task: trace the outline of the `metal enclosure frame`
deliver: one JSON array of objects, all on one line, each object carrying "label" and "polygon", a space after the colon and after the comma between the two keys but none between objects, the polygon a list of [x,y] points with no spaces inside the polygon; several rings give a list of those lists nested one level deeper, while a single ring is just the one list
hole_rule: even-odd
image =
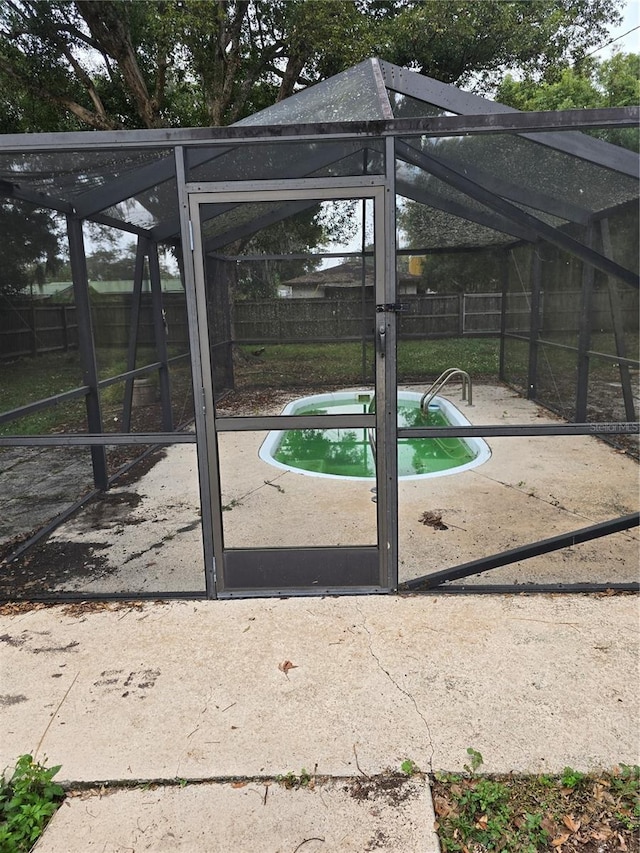
[{"label": "metal enclosure frame", "polygon": [[[180,443],[197,443],[205,562],[205,591],[161,593],[167,597],[234,595],[223,581],[218,589],[216,567],[224,558],[221,535],[219,483],[211,481],[210,471],[217,471],[216,430],[268,429],[269,418],[214,420],[202,272],[193,251],[202,259],[199,230],[193,227],[198,205],[215,192],[217,200],[238,200],[250,192],[252,200],[274,193],[296,201],[339,192],[377,198],[382,214],[376,241],[384,250],[375,317],[391,358],[376,357],[376,380],[384,395],[375,417],[375,427],[389,440],[378,455],[383,486],[377,507],[381,567],[379,588],[353,586],[351,593],[397,590],[398,511],[396,437],[570,435],[638,434],[639,430],[629,379],[629,368],[638,364],[626,354],[617,281],[638,288],[638,276],[613,260],[607,210],[592,212],[570,199],[557,199],[541,191],[532,194],[488,174],[478,163],[466,170],[445,158],[420,150],[419,139],[500,134],[513,135],[637,180],[639,161],[633,153],[577,133],[578,128],[637,128],[640,111],[636,107],[523,114],[377,60],[371,60],[381,88],[460,114],[396,119],[387,103],[382,119],[270,125],[248,124],[229,127],[0,136],[0,156],[29,156],[63,152],[102,153],[150,152],[158,157],[99,185],[68,196],[54,182],[47,188],[2,176],[0,194],[66,215],[85,375],[81,387],[0,415],[0,424],[70,399],[85,398],[88,428],[86,433],[37,436],[0,436],[0,446],[82,446],[91,448],[95,489],[40,531],[27,545],[42,537],[94,495],[112,484],[104,462],[106,446],[131,444],[150,448]],[[395,205],[396,193],[510,235],[514,244],[544,240],[583,260],[583,274],[579,351],[580,378],[574,423],[536,426],[522,425],[396,429],[395,360],[397,333],[395,274]],[[131,356],[138,331],[132,318],[127,371],[106,380],[98,380],[88,298],[83,220],[105,224],[136,235],[138,242],[132,317],[138,312],[143,265],[148,258],[158,361],[137,370]],[[384,143],[385,174],[355,178],[306,178],[201,183],[189,182],[187,152],[200,164],[227,151],[261,143],[356,142],[364,146],[374,141]],[[162,330],[162,296],[159,285],[157,246],[162,240],[181,245],[194,392],[195,433],[174,426],[171,419],[168,356]],[[404,589],[425,590],[440,588],[449,592],[522,590],[522,586],[442,587],[445,582],[638,525],[640,516],[636,513],[449,569],[403,584]],[[612,423],[585,423],[585,394],[590,356],[619,363],[626,421]],[[157,370],[163,401],[162,431],[138,434],[127,431],[133,379]],[[591,352],[588,323],[594,268],[607,276],[616,343],[616,356]],[[144,226],[116,218],[111,207],[174,180],[177,207],[164,221]],[[509,338],[526,341],[529,348],[529,398],[536,399],[536,348],[541,344],[538,322],[539,269],[532,269],[534,303],[528,336],[507,331],[503,303],[501,365],[504,365],[504,341]],[[427,191],[396,177],[396,161],[416,165],[475,203],[466,208],[452,199],[435,199]],[[100,409],[99,389],[118,381],[126,382],[123,432],[104,434]],[[550,217],[565,218],[586,228],[587,238],[580,241],[546,220]],[[158,597],[156,593],[95,595],[60,593],[42,599]],[[286,595],[346,591],[335,584],[312,590],[287,586]],[[615,584],[576,584],[575,591],[615,588]],[[282,590],[246,587],[242,594],[277,594]],[[539,590],[574,591],[568,586],[547,584]],[[520,209],[527,202],[541,215]]]}]

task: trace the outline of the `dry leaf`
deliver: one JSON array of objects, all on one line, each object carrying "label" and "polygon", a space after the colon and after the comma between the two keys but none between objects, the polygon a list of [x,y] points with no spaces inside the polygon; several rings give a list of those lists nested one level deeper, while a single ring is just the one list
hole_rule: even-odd
[{"label": "dry leaf", "polygon": [[571,815],[565,815],[562,820],[563,824],[573,833],[577,832],[580,827],[580,821],[576,822]]},{"label": "dry leaf", "polygon": [[564,833],[552,839],[551,844],[554,847],[559,847],[563,844],[569,839],[571,833]]},{"label": "dry leaf", "polygon": [[297,668],[297,666],[293,664],[290,660],[286,660],[278,665],[279,670],[283,672],[288,678],[288,671],[293,668]]},{"label": "dry leaf", "polygon": [[452,811],[451,805],[449,803],[445,798],[437,794],[434,798],[434,809],[435,813],[439,816],[447,817]]}]

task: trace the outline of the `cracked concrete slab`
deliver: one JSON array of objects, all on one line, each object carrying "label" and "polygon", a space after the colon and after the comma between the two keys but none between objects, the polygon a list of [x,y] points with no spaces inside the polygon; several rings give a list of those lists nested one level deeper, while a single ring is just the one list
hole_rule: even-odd
[{"label": "cracked concrete slab", "polygon": [[0,746],[0,762],[7,767],[22,753],[35,751],[62,765],[66,780],[250,777],[315,767],[321,775],[375,774],[397,768],[408,757],[423,770],[460,768],[471,745],[485,756],[487,771],[522,772],[636,762],[638,744],[632,721],[638,701],[637,650],[638,608],[636,596],[586,597],[521,596],[500,598],[408,597],[268,600],[161,604],[68,616],[58,607],[0,619],[4,693],[28,698],[2,708],[5,735]]},{"label": "cracked concrete slab", "polygon": [[[41,853],[126,849],[214,851],[261,849],[291,853],[305,838],[324,837],[322,850],[433,850],[433,821],[425,778],[414,777],[415,794],[399,805],[351,795],[348,785],[396,773],[408,758],[423,772],[462,770],[470,746],[483,754],[486,772],[561,772],[566,765],[585,770],[639,763],[636,717],[639,700],[637,596],[521,596],[359,597],[59,606],[0,616],[2,767],[10,767],[24,752],[61,766],[60,780],[97,788],[89,799],[74,798],[59,813],[37,849]],[[319,777],[315,791],[290,791],[269,785],[270,811],[260,804],[265,785],[290,772],[299,775],[303,768]],[[129,789],[98,797],[102,783],[131,786],[164,781],[156,790]],[[177,780],[213,783],[175,788]],[[178,839],[168,848],[168,832]]]},{"label": "cracked concrete slab", "polygon": [[149,790],[125,790],[75,797],[55,815],[41,842],[36,847],[37,853],[113,853],[120,850],[179,851],[186,853],[210,853],[217,851],[280,853],[362,853],[369,850],[379,853],[438,853],[439,847],[433,828],[434,816],[428,784],[422,779],[401,780],[392,786],[379,786],[378,780],[331,779],[312,782],[312,786],[289,790],[272,780],[157,788]]}]

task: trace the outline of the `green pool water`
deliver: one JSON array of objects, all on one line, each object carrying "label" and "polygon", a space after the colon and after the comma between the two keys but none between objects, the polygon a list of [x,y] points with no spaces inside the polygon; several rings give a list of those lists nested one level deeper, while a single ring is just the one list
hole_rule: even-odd
[{"label": "green pool water", "polygon": [[[274,460],[284,466],[314,473],[341,477],[375,478],[375,467],[368,429],[326,429],[284,430],[273,454]],[[433,474],[467,465],[478,456],[478,450],[463,440],[456,438],[435,438],[431,439],[402,439],[398,441],[398,476],[405,477]],[[439,408],[432,408],[426,416],[420,409],[420,399],[400,400],[398,402],[398,426],[405,427],[431,425],[447,425],[451,422]],[[352,401],[332,400],[300,405],[295,410],[295,414],[304,415],[367,413],[370,404],[359,402],[355,397]]]}]

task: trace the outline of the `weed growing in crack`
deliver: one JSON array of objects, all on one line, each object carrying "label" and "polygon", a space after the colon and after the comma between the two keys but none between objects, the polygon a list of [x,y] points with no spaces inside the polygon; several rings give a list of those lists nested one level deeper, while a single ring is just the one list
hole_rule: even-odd
[{"label": "weed growing in crack", "polygon": [[14,772],[9,779],[3,778],[0,783],[0,850],[9,853],[25,853],[31,849],[62,801],[64,794],[63,787],[52,781],[61,766],[49,768],[33,760],[32,755],[23,755],[17,760]]},{"label": "weed growing in crack", "polygon": [[408,776],[413,776],[420,773],[420,769],[415,762],[411,759],[405,759],[401,764],[401,771]]},{"label": "weed growing in crack", "polygon": [[285,774],[275,776],[276,782],[277,782],[287,789],[312,788],[314,782],[313,777],[306,769],[302,768],[300,775],[296,776],[294,772],[290,771]]}]

